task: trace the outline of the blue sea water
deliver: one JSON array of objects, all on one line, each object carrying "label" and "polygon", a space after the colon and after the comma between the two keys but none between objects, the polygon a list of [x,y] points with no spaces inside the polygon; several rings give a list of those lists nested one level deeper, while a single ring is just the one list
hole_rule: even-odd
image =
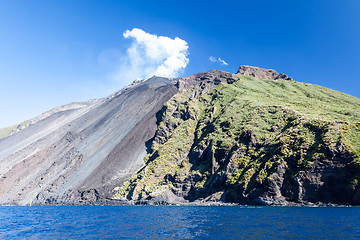
[{"label": "blue sea water", "polygon": [[255,207],[229,206],[38,206],[34,207],[0,207],[0,239],[360,239],[360,208],[354,207]]}]

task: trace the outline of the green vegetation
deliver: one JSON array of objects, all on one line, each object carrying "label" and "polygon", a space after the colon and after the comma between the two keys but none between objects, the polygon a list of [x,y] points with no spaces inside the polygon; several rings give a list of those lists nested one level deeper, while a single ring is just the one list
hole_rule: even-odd
[{"label": "green vegetation", "polygon": [[[238,80],[232,84],[221,83],[218,87],[204,94],[198,99],[192,98],[190,90],[176,95],[164,106],[151,152],[145,159],[146,165],[127,181],[115,195],[116,198],[139,199],[149,199],[169,188],[176,192],[180,192],[189,199],[208,196],[221,188],[222,191],[234,191],[246,194],[270,179],[281,165],[291,173],[292,178],[299,177],[312,168],[316,162],[331,159],[336,155],[347,156],[348,164],[358,169],[351,182],[352,186],[358,185],[360,172],[360,99],[312,84],[280,80],[263,80],[245,76],[233,75]],[[189,181],[192,185],[191,190],[183,188]]]},{"label": "green vegetation", "polygon": [[12,134],[18,127],[19,126],[26,126],[30,121],[31,120],[26,120],[28,121],[25,121],[19,124],[8,127],[2,128],[0,130],[0,139],[4,138]]},{"label": "green vegetation", "polygon": [[10,135],[12,131],[16,129],[17,125],[13,125],[15,126],[5,127],[7,128],[1,128],[0,131],[0,139],[4,138]]}]

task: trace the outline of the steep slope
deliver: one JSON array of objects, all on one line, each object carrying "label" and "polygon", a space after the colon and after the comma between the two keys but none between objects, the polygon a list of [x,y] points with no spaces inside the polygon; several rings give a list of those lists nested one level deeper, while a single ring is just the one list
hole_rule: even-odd
[{"label": "steep slope", "polygon": [[360,99],[315,85],[296,82],[284,74],[279,74],[273,70],[241,66],[236,76],[218,71],[200,74],[179,80],[179,86],[186,86],[191,83],[191,87],[184,87],[165,104],[158,115],[157,130],[155,136],[150,143],[151,147],[150,153],[145,157],[145,165],[125,183],[117,188],[114,198],[140,203],[164,204],[169,203],[186,203],[231,202],[245,204],[273,204],[282,205],[323,203],[346,204],[360,204]]},{"label": "steep slope", "polygon": [[0,204],[56,204],[107,203],[112,194],[111,190],[116,186],[121,185],[123,181],[139,169],[143,164],[143,158],[146,154],[145,142],[154,135],[156,128],[156,119],[155,114],[178,90],[170,79],[154,77],[146,81],[134,84],[107,98],[87,102],[73,107],[58,109],[50,112],[17,133],[13,135],[0,140]]},{"label": "steep slope", "polygon": [[41,115],[29,120],[27,120],[19,124],[4,128],[0,128],[0,139],[13,135],[30,126],[36,123],[57,113],[75,109],[83,108],[94,103],[99,100],[91,100],[89,101],[80,103],[76,102],[65,105],[51,109],[51,110],[46,112],[42,114]]}]

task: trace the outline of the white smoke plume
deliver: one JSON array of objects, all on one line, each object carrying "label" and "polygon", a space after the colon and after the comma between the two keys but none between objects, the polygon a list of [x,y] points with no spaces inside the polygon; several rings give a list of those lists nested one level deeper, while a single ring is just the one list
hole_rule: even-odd
[{"label": "white smoke plume", "polygon": [[177,77],[181,70],[185,69],[189,61],[188,43],[185,41],[177,37],[173,39],[165,36],[159,36],[148,33],[138,28],[135,28],[131,30],[126,30],[123,34],[124,38],[132,40],[132,45],[127,50],[126,55],[121,62],[119,68],[116,72],[115,78],[122,82],[129,82],[138,79],[145,79],[154,75],[166,77]]}]

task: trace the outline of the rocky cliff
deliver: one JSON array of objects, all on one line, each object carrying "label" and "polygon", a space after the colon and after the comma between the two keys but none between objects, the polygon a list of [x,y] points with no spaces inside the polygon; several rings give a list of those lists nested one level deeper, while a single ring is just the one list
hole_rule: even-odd
[{"label": "rocky cliff", "polygon": [[[145,166],[141,169],[121,187],[117,189],[116,198],[131,201],[135,203],[160,204],[194,203],[199,204],[226,203],[273,205],[324,204],[360,204],[360,190],[359,186],[360,168],[359,156],[360,148],[360,99],[314,85],[296,82],[283,74],[279,74],[272,70],[246,67],[241,67],[237,75],[216,71],[196,75],[179,81],[191,82],[193,86],[178,93],[167,102],[158,115],[158,126],[155,136],[150,142],[151,151],[145,158]],[[204,83],[207,87],[207,91],[203,91]]]},{"label": "rocky cliff", "polygon": [[274,205],[320,204],[360,204],[359,182],[360,178],[360,99],[315,85],[297,82],[287,75],[271,70],[241,65],[236,75],[216,70],[172,80],[156,77],[134,83],[107,98],[69,105],[52,110],[18,130],[16,134],[0,140],[0,204],[211,204],[226,203]]}]

